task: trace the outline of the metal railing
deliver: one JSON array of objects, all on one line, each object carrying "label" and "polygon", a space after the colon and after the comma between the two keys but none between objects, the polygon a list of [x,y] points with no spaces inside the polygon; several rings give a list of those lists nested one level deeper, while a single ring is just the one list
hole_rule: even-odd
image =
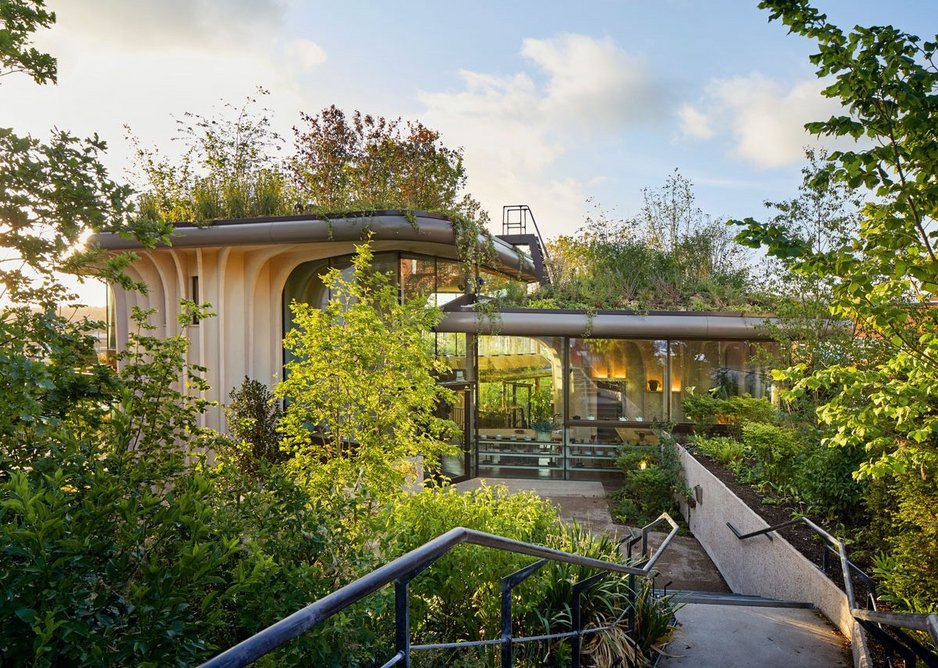
[{"label": "metal railing", "polygon": [[[887,661],[891,666],[894,655],[898,653],[905,663],[906,668],[913,668],[919,659],[930,668],[938,668],[938,651],[925,646],[902,629],[921,631],[929,634],[934,644],[938,647],[938,615],[884,612],[876,610],[875,584],[870,577],[849,560],[844,543],[807,518],[802,517],[742,535],[730,522],[725,523],[739,540],[743,540],[763,535],[772,540],[771,533],[783,528],[797,524],[804,524],[824,541],[821,568],[826,571],[828,566],[827,557],[828,550],[838,555],[850,613],[860,626],[883,646]],[[853,580],[854,574],[862,580],[867,589],[866,603],[871,608],[860,608],[857,602]]]},{"label": "metal railing", "polygon": [[[543,284],[550,283],[550,263],[547,249],[531,209],[526,205],[507,205],[503,207],[502,234],[499,238],[515,246],[527,246],[539,281]],[[527,233],[527,225],[529,218],[534,228],[534,234]]]},{"label": "metal railing", "polygon": [[[395,653],[381,668],[400,665],[410,668],[412,652],[496,645],[501,647],[501,667],[512,667],[512,651],[515,644],[545,640],[570,639],[573,650],[574,668],[580,665],[580,642],[583,637],[608,630],[622,623],[626,616],[633,623],[631,605],[610,625],[599,628],[582,629],[581,595],[609,573],[618,573],[655,580],[654,566],[677,532],[679,525],[665,512],[654,521],[642,528],[641,535],[626,539],[630,557],[633,544],[642,541],[642,559],[636,564],[629,565],[599,560],[461,527],[455,528],[409,552],[272,625],[202,664],[202,668],[233,668],[248,665],[356,602],[392,583],[395,588]],[[412,580],[455,547],[465,543],[536,557],[540,560],[501,579],[501,636],[497,639],[420,645],[411,644],[408,586]],[[512,636],[512,590],[549,561],[560,562],[605,571],[574,584],[572,607],[573,629],[567,632],[517,638]],[[648,534],[651,528],[663,522],[670,524],[671,530],[653,555],[648,557]]]}]

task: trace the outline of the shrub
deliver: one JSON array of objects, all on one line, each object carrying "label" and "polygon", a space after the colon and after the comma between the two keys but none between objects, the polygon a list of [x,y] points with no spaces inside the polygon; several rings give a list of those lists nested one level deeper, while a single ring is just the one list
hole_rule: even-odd
[{"label": "shrub", "polygon": [[742,425],[742,435],[743,443],[761,469],[763,479],[779,487],[792,485],[798,458],[805,448],[794,430],[770,424],[754,422],[747,422]]},{"label": "shrub", "polygon": [[[421,637],[420,642],[450,641],[456,638],[496,637],[499,633],[500,613],[499,579],[532,562],[530,557],[483,547],[466,545],[457,547],[411,583],[414,637]],[[521,541],[545,544],[560,524],[556,509],[532,493],[508,495],[507,488],[485,486],[468,493],[459,493],[453,488],[433,488],[403,498],[387,515],[388,554],[396,557],[458,526],[496,534]],[[444,606],[447,613],[439,614]]]},{"label": "shrub", "polygon": [[693,442],[700,451],[712,459],[734,471],[738,470],[745,458],[746,448],[742,442],[734,438],[717,436],[708,438],[700,436],[695,436]]},{"label": "shrub", "polygon": [[[622,561],[617,543],[605,535],[597,536],[577,526],[561,524],[554,506],[530,493],[509,494],[505,488],[484,486],[469,493],[458,493],[454,488],[433,488],[403,498],[387,513],[388,556],[401,554],[455,527],[462,526],[607,561]],[[532,563],[532,557],[467,544],[456,548],[411,582],[411,621],[415,643],[489,639],[500,634],[500,579]],[[572,585],[597,571],[552,561],[519,586],[513,609],[516,635],[565,632],[571,629]],[[620,631],[598,634],[584,645],[584,652],[598,659],[602,657],[626,658],[631,666],[641,662],[641,649],[661,644],[671,628],[656,621],[655,615],[666,615],[669,622],[674,612],[668,601],[653,604],[644,601],[641,610],[637,609],[647,633],[638,644]],[[629,603],[628,578],[612,574],[583,595],[585,626],[609,625]],[[533,644],[516,648],[516,666],[563,665],[569,658],[569,642],[555,640],[546,650]],[[436,657],[439,664],[466,661],[455,665],[493,665],[497,659],[494,647],[461,652],[459,656]]]},{"label": "shrub", "polygon": [[245,377],[240,387],[232,389],[229,395],[230,403],[225,406],[226,423],[229,433],[235,441],[228,450],[230,457],[238,467],[247,472],[255,472],[263,462],[274,463],[284,461],[288,456],[280,449],[280,438],[277,430],[282,412],[271,391],[262,383]]},{"label": "shrub", "polygon": [[836,518],[843,520],[856,516],[863,508],[863,501],[867,484],[858,481],[852,476],[865,457],[863,449],[847,447],[831,447],[812,442],[806,449],[796,464],[794,476],[794,485],[799,497],[806,505],[809,512],[823,515],[831,519]]},{"label": "shrub", "polygon": [[891,481],[889,493],[898,501],[886,541],[888,551],[876,561],[875,574],[881,578],[884,591],[884,598],[899,609],[924,613],[938,613],[938,489],[935,484],[934,473],[923,467],[918,476],[903,475]]},{"label": "shrub", "polygon": [[640,526],[652,521],[663,512],[675,513],[677,508],[677,498],[686,492],[681,467],[673,439],[669,434],[660,433],[660,446],[623,446],[616,463],[624,472],[623,486],[613,494],[616,505],[613,511],[618,521]]},{"label": "shrub", "polygon": [[702,430],[707,430],[717,424],[729,425],[737,427],[746,422],[757,422],[773,424],[778,422],[779,415],[777,410],[768,400],[745,395],[720,398],[706,394],[700,394],[691,391],[683,400],[683,409],[687,417],[698,424]]}]

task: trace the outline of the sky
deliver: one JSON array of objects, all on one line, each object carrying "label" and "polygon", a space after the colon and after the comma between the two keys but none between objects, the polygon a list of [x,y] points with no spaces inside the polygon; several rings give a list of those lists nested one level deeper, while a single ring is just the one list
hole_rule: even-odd
[{"label": "sky", "polygon": [[[115,177],[125,179],[132,154],[125,126],[145,145],[169,146],[184,112],[212,115],[227,102],[239,105],[260,86],[271,92],[262,101],[274,113],[274,127],[289,138],[301,112],[314,114],[333,103],[344,110],[419,120],[441,133],[444,144],[464,149],[469,191],[485,205],[499,233],[503,204],[529,204],[544,237],[575,233],[594,204],[617,218],[638,213],[644,188],[659,188],[676,168],[694,183],[698,206],[714,217],[764,217],[764,202],[791,198],[800,182],[805,147],[831,146],[804,133],[803,124],[838,112],[838,104],[819,95],[823,86],[808,58],[814,51],[811,41],[789,34],[752,0],[581,0],[577,3],[479,0],[460,3],[423,0],[370,1],[226,0],[46,0],[59,19],[55,27],[36,36],[36,45],[59,58],[59,84],[40,88],[25,77],[6,77],[0,84],[0,126],[43,137],[55,126],[83,136],[98,133],[110,146],[105,162]],[[938,33],[938,2],[927,0],[816,0],[816,4],[840,27],[889,24],[926,38]],[[104,303],[103,287],[88,284],[78,290],[86,304]]]}]

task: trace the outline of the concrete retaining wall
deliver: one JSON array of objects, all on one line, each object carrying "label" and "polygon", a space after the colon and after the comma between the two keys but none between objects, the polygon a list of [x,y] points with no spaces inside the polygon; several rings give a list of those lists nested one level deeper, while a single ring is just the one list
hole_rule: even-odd
[{"label": "concrete retaining wall", "polygon": [[812,603],[848,638],[852,639],[855,666],[867,665],[864,637],[856,632],[859,628],[850,614],[846,595],[809,560],[776,532],[771,540],[765,535],[739,541],[727,526],[728,521],[741,533],[756,531],[770,526],[682,447],[678,446],[688,487],[695,490],[698,499],[695,507],[689,508],[683,504],[681,509],[692,531],[721,573],[733,592],[758,595],[785,600]]}]

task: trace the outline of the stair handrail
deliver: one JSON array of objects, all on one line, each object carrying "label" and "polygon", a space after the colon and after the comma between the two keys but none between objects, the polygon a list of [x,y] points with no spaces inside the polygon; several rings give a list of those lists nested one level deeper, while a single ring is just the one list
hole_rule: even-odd
[{"label": "stair handrail", "polygon": [[518,211],[519,215],[519,225],[525,234],[527,234],[526,229],[527,218],[530,217],[544,260],[546,270],[550,273],[549,253],[540,231],[534,215],[529,205],[523,204],[503,205],[503,234],[509,233],[508,215],[512,212]]},{"label": "stair handrail", "polygon": [[[805,525],[826,542],[825,549],[830,546],[839,557],[846,596],[851,616],[866,630],[871,633],[882,643],[902,653],[906,659],[911,658],[913,666],[916,657],[923,660],[929,667],[938,667],[938,653],[926,647],[908,635],[903,633],[900,629],[908,629],[926,632],[930,635],[933,643],[938,647],[938,614],[898,613],[863,609],[858,606],[853,585],[852,571],[862,574],[869,582],[869,577],[849,560],[844,543],[806,517],[800,517],[742,535],[729,521],[725,523],[739,540],[744,540],[765,534],[771,540],[770,533],[797,524]],[[888,635],[880,628],[887,625],[898,636],[899,640]]]},{"label": "stair handrail", "polygon": [[[458,545],[465,543],[537,557],[543,560],[562,562],[580,566],[652,579],[658,574],[653,570],[660,554],[668,547],[680,527],[667,513],[662,513],[650,526],[665,520],[672,528],[651,559],[646,559],[641,567],[605,561],[462,527],[457,527],[429,541],[286,617],[203,663],[201,668],[239,668],[253,662],[361,599],[392,583],[403,583],[404,593],[410,580]],[[404,658],[399,652],[385,666],[393,665]],[[557,637],[568,637],[568,634],[553,634]],[[537,636],[542,639],[555,636]]]}]

